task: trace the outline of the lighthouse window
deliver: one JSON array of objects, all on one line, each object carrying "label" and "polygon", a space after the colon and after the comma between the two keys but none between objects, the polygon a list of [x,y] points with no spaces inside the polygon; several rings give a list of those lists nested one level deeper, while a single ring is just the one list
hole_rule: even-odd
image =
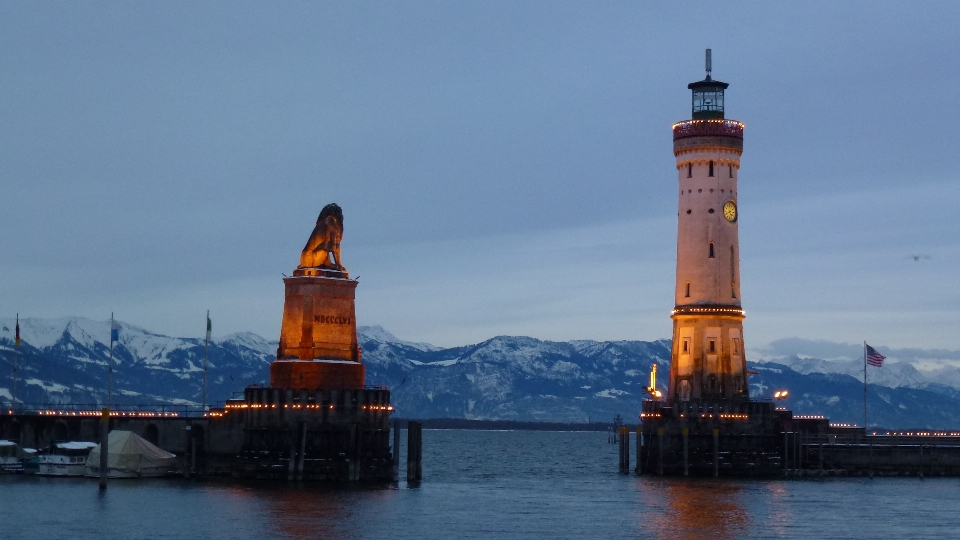
[{"label": "lighthouse window", "polygon": [[716,353],[715,341],[710,339],[709,344],[709,353],[714,354]]},{"label": "lighthouse window", "polygon": [[714,163],[715,162],[711,161],[709,163],[709,172],[708,176],[713,177],[714,175]]},{"label": "lighthouse window", "polygon": [[692,210],[690,209],[689,208],[686,212],[687,214],[691,214]]},{"label": "lighthouse window", "polygon": [[740,344],[739,346],[740,341],[739,338],[733,338],[733,342],[734,354],[739,354],[740,348]]},{"label": "lighthouse window", "polygon": [[714,244],[713,242],[710,242],[709,247],[709,258],[713,258],[715,257]]},{"label": "lighthouse window", "polygon": [[692,163],[688,163],[688,176],[686,177],[691,178],[692,176]]},{"label": "lighthouse window", "polygon": [[690,297],[690,282],[686,282],[686,286],[685,297]]},{"label": "lighthouse window", "polygon": [[732,171],[732,165],[729,165],[729,178],[733,178]]},{"label": "lighthouse window", "polygon": [[682,342],[682,352],[686,354],[689,353],[689,340],[685,337]]}]

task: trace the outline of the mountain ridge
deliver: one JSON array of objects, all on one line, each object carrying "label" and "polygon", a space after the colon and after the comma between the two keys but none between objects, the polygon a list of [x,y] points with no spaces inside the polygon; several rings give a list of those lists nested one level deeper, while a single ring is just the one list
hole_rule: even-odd
[{"label": "mountain ridge", "polygon": [[[669,372],[670,340],[645,341],[547,341],[525,336],[496,336],[476,344],[445,348],[400,339],[378,325],[357,329],[369,384],[389,386],[398,417],[583,423],[608,420],[618,413],[627,419],[635,418],[644,397],[651,364],[658,363],[661,375]],[[21,319],[21,373],[18,397],[32,403],[102,403],[105,399],[106,367],[109,361],[109,322],[70,317],[55,319]],[[121,321],[120,339],[114,346],[116,404],[195,404],[200,401],[205,339],[168,337]],[[862,422],[862,381],[856,377],[855,359],[829,361],[794,355],[747,363],[759,375],[751,376],[750,389],[753,399],[768,399],[775,389],[788,388],[792,395],[784,404],[799,414],[823,414],[838,422]],[[950,377],[933,378],[906,362],[886,362],[884,368],[868,371],[871,426],[956,428],[960,423],[960,384],[953,386]],[[266,384],[277,343],[250,332],[238,332],[212,340],[208,352],[208,403],[223,401],[250,384]],[[0,378],[0,401],[10,401],[13,320],[0,319],[0,353],[6,361],[8,372]]]}]

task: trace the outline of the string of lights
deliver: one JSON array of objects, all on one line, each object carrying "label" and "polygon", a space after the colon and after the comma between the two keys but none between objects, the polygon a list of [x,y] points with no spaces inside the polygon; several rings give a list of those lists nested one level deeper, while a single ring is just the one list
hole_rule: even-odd
[{"label": "string of lights", "polygon": [[736,307],[706,307],[684,306],[677,306],[671,312],[671,316],[682,315],[727,315],[732,316],[745,317],[745,312],[742,308]]},{"label": "string of lights", "polygon": [[738,121],[723,119],[699,119],[697,120],[687,120],[676,123],[672,125],[674,140],[687,137],[700,136],[726,136],[743,138],[744,123]]}]

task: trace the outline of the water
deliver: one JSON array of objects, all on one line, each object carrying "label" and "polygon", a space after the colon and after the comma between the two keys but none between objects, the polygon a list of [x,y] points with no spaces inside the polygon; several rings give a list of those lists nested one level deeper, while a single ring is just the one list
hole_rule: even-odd
[{"label": "water", "polygon": [[105,495],[99,493],[94,479],[59,479],[12,475],[0,476],[0,539],[135,539],[335,538],[339,539],[438,538],[777,538],[960,538],[960,480],[903,478],[798,480],[689,480],[617,475],[617,445],[606,444],[606,433],[424,430],[424,481],[420,487],[364,488],[295,487],[282,484],[246,484],[175,479],[112,481]]}]

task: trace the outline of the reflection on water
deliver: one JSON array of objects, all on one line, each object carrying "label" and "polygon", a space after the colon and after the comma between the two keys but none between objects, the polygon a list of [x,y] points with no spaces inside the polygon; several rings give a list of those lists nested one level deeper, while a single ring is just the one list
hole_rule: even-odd
[{"label": "reflection on water", "polygon": [[676,479],[619,475],[616,471],[617,445],[606,444],[605,433],[494,432],[424,431],[424,481],[418,489],[408,489],[405,483],[389,488],[311,486],[174,479],[116,481],[101,495],[95,479],[60,479],[0,474],[0,539],[68,538],[72,540],[147,539],[233,540],[239,538],[291,540],[313,538],[362,539],[581,539],[814,538],[960,538],[960,515],[953,510],[960,488],[955,478],[922,480],[907,478],[797,480]]},{"label": "reflection on water", "polygon": [[288,485],[281,482],[271,482],[266,484],[253,483],[240,485],[217,483],[218,497],[234,501],[237,511],[256,509],[264,518],[271,535],[280,538],[301,540],[305,538],[327,538],[348,539],[365,537],[363,527],[356,526],[357,520],[363,520],[368,517],[376,519],[379,507],[385,513],[391,505],[391,499],[397,496],[397,486],[352,486],[348,485],[328,486],[309,484],[298,484]]},{"label": "reflection on water", "polygon": [[[762,499],[764,503],[764,526],[770,531],[778,536],[786,536],[788,529],[793,525],[795,518],[791,505],[788,487],[790,482],[782,481],[770,481],[762,483]],[[835,513],[843,510],[840,508],[834,508]],[[827,491],[826,487],[823,491]]]},{"label": "reflection on water", "polygon": [[287,538],[356,538],[350,528],[343,526],[349,521],[351,512],[343,493],[328,491],[313,491],[305,489],[278,489],[265,493],[258,493],[258,499],[264,506],[274,531]]},{"label": "reflection on water", "polygon": [[646,506],[656,508],[661,511],[648,514],[641,527],[646,533],[662,539],[691,538],[731,539],[745,537],[750,526],[750,517],[741,499],[742,485],[728,481],[695,479],[644,479],[638,483]]},{"label": "reflection on water", "polygon": [[260,515],[272,536],[283,538],[341,538],[345,539],[356,538],[356,531],[345,525],[350,521],[353,507],[359,506],[351,502],[351,491],[304,485],[288,485],[277,482],[261,484],[253,483],[237,485],[218,482],[210,487],[215,497],[231,507],[236,512],[254,512]]}]

